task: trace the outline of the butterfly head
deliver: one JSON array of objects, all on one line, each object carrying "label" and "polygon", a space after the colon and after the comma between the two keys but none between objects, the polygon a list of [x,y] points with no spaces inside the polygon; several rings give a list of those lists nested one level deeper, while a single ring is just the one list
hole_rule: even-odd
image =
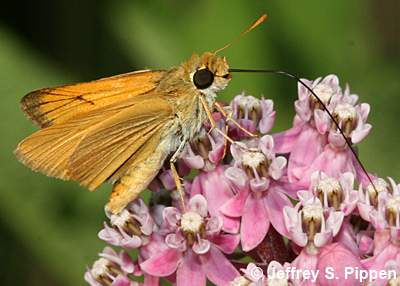
[{"label": "butterfly head", "polygon": [[210,52],[207,52],[199,56],[195,54],[187,61],[185,66],[189,72],[190,80],[196,88],[206,94],[212,93],[213,94],[225,88],[231,79],[231,75],[229,71],[229,67],[225,57],[222,57]]}]

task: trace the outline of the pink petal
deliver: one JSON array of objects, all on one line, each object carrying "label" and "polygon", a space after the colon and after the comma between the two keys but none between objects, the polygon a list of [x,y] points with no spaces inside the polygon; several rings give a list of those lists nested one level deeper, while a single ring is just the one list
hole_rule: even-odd
[{"label": "pink petal", "polygon": [[206,173],[200,173],[194,180],[193,185],[198,184],[200,187],[202,193],[207,199],[208,206],[209,212],[211,216],[216,216],[220,215],[219,209],[224,203],[234,196],[229,184],[225,176],[224,171],[225,171],[223,166],[217,166],[214,170]]},{"label": "pink petal", "polygon": [[270,135],[263,135],[265,136],[261,137],[259,144],[259,146],[261,150],[264,154],[266,156],[269,158],[271,154],[274,151],[272,151],[274,148],[274,141],[272,136]]},{"label": "pink petal", "polygon": [[199,214],[203,217],[206,217],[208,213],[207,202],[207,201],[203,195],[197,194],[199,195],[196,195],[189,200],[189,210],[195,212]]},{"label": "pink petal", "polygon": [[373,261],[371,261],[369,269],[375,270],[379,270],[384,269],[384,267],[387,261],[391,260],[396,259],[396,257],[400,252],[400,248],[397,246],[391,243],[390,243],[379,253],[374,255],[374,257]]},{"label": "pink petal", "polygon": [[179,266],[177,270],[177,286],[194,285],[202,286],[206,285],[206,277],[201,266],[201,264],[198,258],[192,251],[188,251],[183,257],[182,262]]},{"label": "pink petal", "polygon": [[259,126],[260,132],[264,134],[269,132],[272,128],[275,122],[276,112],[274,111],[266,116],[263,116],[259,123]]},{"label": "pink petal", "polygon": [[211,216],[207,222],[206,227],[206,234],[208,235],[212,235],[217,234],[221,231],[223,224],[223,220],[221,216]]},{"label": "pink petal", "polygon": [[344,217],[344,213],[340,211],[335,211],[330,214],[326,221],[326,229],[332,231],[332,235],[335,236],[339,231],[342,225]]},{"label": "pink petal", "polygon": [[373,207],[364,203],[358,202],[357,205],[358,211],[360,215],[364,220],[369,221],[371,220],[370,215],[371,211],[373,208]]},{"label": "pink petal", "polygon": [[351,140],[353,144],[357,144],[363,140],[370,132],[372,128],[372,125],[368,124],[366,124],[361,127],[362,128],[356,129],[354,130],[351,135]]},{"label": "pink petal", "polygon": [[[256,131],[256,127],[254,122],[252,120],[242,118],[244,119],[239,119],[238,122],[242,128],[243,127],[246,130],[252,133],[253,133]],[[231,125],[230,124],[231,128],[230,130],[234,132],[233,133],[234,138],[237,138],[248,137],[248,134],[241,130],[236,126],[232,124]]]},{"label": "pink petal", "polygon": [[345,273],[346,267],[353,269],[357,269],[361,270],[363,268],[358,258],[351,252],[349,250],[338,243],[334,243],[321,249],[317,265],[317,268],[322,274],[326,272],[327,267],[332,267],[334,270],[334,275],[338,278],[332,279],[328,279],[327,275],[318,275],[318,285],[322,285],[333,286],[337,285],[346,286],[362,285],[362,283],[358,281],[357,277],[354,275],[348,275],[346,278]]},{"label": "pink petal", "polygon": [[206,254],[200,256],[200,260],[202,264],[203,270],[210,281],[215,284],[219,286],[224,286],[228,285],[234,278],[240,275],[238,271],[235,268],[223,254],[215,246],[211,246],[210,251]]},{"label": "pink petal", "polygon": [[165,242],[167,246],[178,251],[182,251],[181,252],[186,250],[186,241],[184,237],[178,233],[179,234],[173,233],[169,233],[165,238]]},{"label": "pink petal", "polygon": [[159,279],[160,281],[159,277],[157,277],[145,274],[144,277],[144,281],[143,286],[158,286],[160,285],[159,283]]},{"label": "pink petal", "polygon": [[309,106],[309,101],[307,100],[304,101],[300,100],[296,100],[294,106],[295,104],[295,109],[296,113],[304,122],[308,122],[310,120],[312,113]]},{"label": "pink petal", "polygon": [[296,141],[299,135],[302,130],[302,128],[298,126],[296,126],[286,131],[274,134],[273,137],[275,145],[274,149],[276,153],[287,153],[291,152]]},{"label": "pink petal", "polygon": [[172,189],[176,188],[175,182],[173,178],[172,171],[170,170],[166,170],[160,174],[158,178],[159,178],[163,185],[165,189],[170,190],[174,190]]},{"label": "pink petal", "polygon": [[301,190],[297,192],[297,195],[300,201],[303,205],[309,200],[313,198],[314,196],[312,192],[308,190]]},{"label": "pink petal", "polygon": [[269,219],[271,223],[278,232],[282,235],[288,237],[288,232],[285,226],[283,210],[285,206],[292,207],[292,204],[288,197],[279,191],[278,188],[271,188],[268,192],[267,196],[264,198],[266,209],[267,214]]},{"label": "pink petal", "polygon": [[283,174],[283,171],[286,166],[287,162],[286,158],[282,156],[279,156],[274,159],[271,164],[268,171],[271,177],[275,180],[277,180],[281,178]]},{"label": "pink petal", "polygon": [[331,85],[333,90],[337,89],[339,84],[339,79],[336,75],[332,74],[328,75],[321,81],[324,82],[325,82]]},{"label": "pink petal", "polygon": [[[306,250],[304,248],[294,261],[293,260],[290,266],[298,269],[305,270],[315,270],[317,266],[318,259],[317,255],[311,254],[309,254]],[[319,285],[317,284],[311,284],[310,280],[303,280],[302,277],[303,276],[299,275],[300,280],[298,279],[294,279],[294,285],[308,286],[315,285]],[[302,279],[304,283],[300,283]],[[294,275],[293,278],[296,278],[296,275]],[[323,275],[326,272],[322,272]]]},{"label": "pink petal", "polygon": [[175,229],[181,217],[181,214],[179,210],[174,207],[165,207],[163,211],[163,217],[164,221],[167,225],[173,229]]},{"label": "pink petal", "polygon": [[[285,227],[289,235],[288,236],[293,242],[299,246],[303,247],[307,244],[308,240],[307,234],[302,231],[301,220],[299,213],[297,208],[289,207],[287,206],[283,208],[283,210]],[[297,206],[301,205],[300,204],[299,202]]]},{"label": "pink petal", "polygon": [[265,237],[268,231],[270,222],[264,205],[263,199],[258,199],[253,197],[253,195],[250,195],[247,200],[245,206],[245,210],[242,217],[241,232],[241,240],[243,251],[247,252],[255,248]]},{"label": "pink petal", "polygon": [[225,145],[220,145],[222,144],[218,145],[213,149],[213,150],[209,152],[209,161],[215,164],[216,164],[221,160],[222,160],[225,154]]},{"label": "pink petal", "polygon": [[358,256],[361,250],[361,246],[359,252],[359,247],[356,242],[356,237],[354,232],[350,223],[346,221],[341,228],[339,232],[334,239],[335,242],[339,242],[340,243],[345,247],[350,250],[353,254]]},{"label": "pink petal", "polygon": [[267,190],[270,184],[270,180],[264,177],[260,177],[262,178],[255,178],[250,180],[250,189],[254,192],[262,192]]},{"label": "pink petal", "polygon": [[231,144],[230,150],[231,152],[231,154],[235,161],[239,161],[239,163],[241,159],[243,154],[243,148],[246,148],[246,144],[245,144],[242,142],[240,142],[236,141],[235,144]]},{"label": "pink petal", "polygon": [[230,167],[226,169],[224,173],[226,177],[232,184],[232,185],[236,187],[238,191],[242,190],[247,188],[248,183],[247,182],[248,178],[244,171],[242,169],[235,167]]},{"label": "pink petal", "polygon": [[112,282],[111,286],[131,286],[131,281],[128,277],[120,275],[118,275],[116,279]]},{"label": "pink petal", "polygon": [[358,244],[359,252],[365,256],[373,252],[373,240],[370,236],[360,233],[362,234],[357,235],[359,243],[358,241]]},{"label": "pink petal", "polygon": [[151,256],[151,257],[140,264],[141,269],[146,272],[152,275],[161,277],[168,276],[175,272],[182,257],[181,252],[177,251],[174,249],[166,249],[158,255]]},{"label": "pink petal", "polygon": [[245,191],[241,191],[223,205],[220,209],[221,212],[226,215],[232,217],[238,217],[242,216],[244,211],[244,207],[246,200],[249,195],[249,190],[243,190]]},{"label": "pink petal", "polygon": [[[298,95],[299,99],[303,101],[308,100],[309,95],[309,91],[308,90],[303,84],[299,83],[297,84],[298,88]],[[314,82],[317,83],[322,78],[319,78],[313,81],[302,78],[301,80],[304,84],[310,88],[313,88],[314,86]]]},{"label": "pink petal", "polygon": [[396,241],[400,241],[400,228],[393,226],[395,227],[390,227],[390,235],[392,240]]},{"label": "pink petal", "polygon": [[309,180],[310,175],[306,175],[306,172],[309,167],[323,150],[326,143],[324,137],[319,134],[316,130],[311,127],[303,128],[303,131],[298,138],[295,144],[291,153],[288,165],[288,174],[290,182],[295,182],[300,180],[305,179]]},{"label": "pink petal", "polygon": [[193,244],[192,249],[195,253],[201,255],[199,254],[204,254],[208,252],[210,248],[211,244],[209,240],[200,238],[198,238],[196,242]]},{"label": "pink petal", "polygon": [[239,232],[240,222],[240,218],[234,218],[224,215],[223,216],[223,230],[228,233],[235,234]]},{"label": "pink petal", "polygon": [[321,110],[322,109],[318,109],[314,111],[314,116],[316,127],[319,133],[321,134],[325,134],[329,128],[330,126],[330,119],[325,111]]},{"label": "pink petal", "polygon": [[354,174],[350,172],[345,172],[339,179],[340,183],[344,190],[349,191],[353,191],[354,183]]},{"label": "pink petal", "polygon": [[314,239],[314,243],[316,247],[320,247],[324,246],[330,242],[331,242],[332,238],[332,232],[330,231],[324,231],[326,232],[322,232],[315,234]]},{"label": "pink petal", "polygon": [[211,240],[221,251],[228,254],[233,253],[240,241],[240,236],[238,235],[225,234],[221,234],[221,235],[214,236]]},{"label": "pink petal", "polygon": [[203,192],[200,177],[202,173],[197,176],[193,179],[193,180],[190,191],[190,196],[193,196],[197,194],[203,194]]},{"label": "pink petal", "polygon": [[328,135],[328,139],[329,143],[330,143],[334,146],[340,149],[341,149],[346,146],[346,142],[341,133],[337,131],[330,130],[329,134]]},{"label": "pink petal", "polygon": [[128,253],[124,252],[121,252],[120,255],[121,261],[120,265],[122,270],[127,273],[133,273],[135,268],[134,262],[133,262],[131,257],[130,257]]},{"label": "pink petal", "polygon": [[363,121],[364,122],[366,121],[370,112],[370,105],[367,103],[362,103],[359,108],[359,113],[360,111],[361,118]]},{"label": "pink petal", "polygon": [[344,172],[354,172],[352,161],[352,155],[348,149],[343,150],[339,150],[334,147],[327,145],[324,150],[311,164],[306,172],[303,172],[303,178],[300,178],[304,181],[307,181],[311,174],[316,171],[322,171],[327,175],[333,177],[339,177]]},{"label": "pink petal", "polygon": [[193,155],[191,156],[186,154],[187,155],[183,156],[183,159],[186,164],[192,168],[197,169],[201,169],[204,167],[205,163],[203,158],[199,155]]}]

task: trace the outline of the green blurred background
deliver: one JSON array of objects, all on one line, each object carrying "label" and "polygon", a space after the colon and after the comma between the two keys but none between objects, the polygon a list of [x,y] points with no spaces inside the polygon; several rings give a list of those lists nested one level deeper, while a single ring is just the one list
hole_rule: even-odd
[{"label": "green blurred background", "polygon": [[[103,208],[111,186],[103,186],[100,192],[90,193],[71,182],[63,182],[34,173],[17,162],[12,153],[17,143],[36,129],[19,110],[19,99],[29,91],[43,87],[93,79],[143,68],[167,68],[188,58],[191,53],[217,49],[235,37],[249,24],[264,12],[270,14],[267,23],[251,33],[224,52],[233,68],[269,68],[286,70],[311,79],[331,73],[339,74],[342,84],[349,82],[353,92],[361,95],[361,101],[370,102],[372,109],[370,120],[374,127],[368,139],[360,145],[361,158],[368,169],[383,176],[393,176],[396,180],[400,179],[398,112],[400,99],[400,60],[399,1],[348,1],[185,1],[107,1],[103,0],[55,1],[45,0],[2,3],[0,23],[0,163],[0,284],[8,285],[84,285],[82,276],[86,266],[90,265],[104,245],[96,237],[104,219]],[[255,95],[263,94],[275,101],[278,114],[275,130],[281,130],[290,126],[297,83],[277,76],[249,75],[235,75],[233,82],[222,96],[226,100],[243,90]]]}]

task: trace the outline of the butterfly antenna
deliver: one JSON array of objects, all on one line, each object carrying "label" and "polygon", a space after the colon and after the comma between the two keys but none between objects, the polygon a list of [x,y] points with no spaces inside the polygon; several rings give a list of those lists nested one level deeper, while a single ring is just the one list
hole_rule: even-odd
[{"label": "butterfly antenna", "polygon": [[333,122],[336,128],[337,128],[344,139],[347,145],[350,149],[353,155],[361,168],[365,174],[368,180],[376,192],[377,190],[373,181],[371,177],[364,166],[353,147],[351,142],[345,134],[341,127],[324,103],[316,93],[303,81],[297,76],[291,73],[285,71],[275,70],[253,69],[229,69],[229,72],[241,72],[246,73],[244,72],[253,73],[268,73],[282,75],[294,79],[308,90],[316,99],[320,103],[323,108],[328,114],[330,118]]},{"label": "butterfly antenna", "polygon": [[242,37],[257,27],[264,22],[267,18],[267,14],[263,14],[252,24],[247,28],[238,36],[233,40],[221,48],[220,48],[213,52],[216,54],[221,51],[229,47],[234,43],[238,42]]}]

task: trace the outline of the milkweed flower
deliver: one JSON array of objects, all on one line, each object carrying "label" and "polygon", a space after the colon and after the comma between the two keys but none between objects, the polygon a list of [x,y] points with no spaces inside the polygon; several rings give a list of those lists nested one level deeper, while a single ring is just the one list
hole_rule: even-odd
[{"label": "milkweed flower", "polygon": [[234,166],[226,168],[225,175],[236,192],[220,209],[223,214],[230,217],[241,217],[241,227],[240,231],[242,247],[244,251],[249,251],[255,248],[265,238],[271,223],[280,234],[285,234],[282,211],[285,206],[291,206],[292,204],[286,195],[286,191],[279,184],[278,180],[283,176],[286,165],[286,158],[279,156],[275,156],[273,148],[273,140],[270,135],[266,135],[258,140],[254,140],[241,144],[231,145],[231,153],[234,159]]},{"label": "milkweed flower", "polygon": [[[199,135],[189,144],[188,143],[185,150],[182,155],[182,159],[190,168],[197,169],[201,169],[205,171],[212,171],[225,156],[226,140],[223,135],[218,132],[214,129],[209,132],[204,129],[202,129]],[[218,121],[219,125],[222,125],[223,121]],[[222,126],[220,126],[220,130],[224,131]]]},{"label": "milkweed flower", "polygon": [[[317,197],[313,197],[306,201],[300,202],[293,208],[285,207],[284,211],[285,215],[285,224],[288,229],[290,241],[303,248],[302,249],[296,259],[291,263],[291,267],[299,269],[306,269],[310,271],[318,271],[323,273],[328,266],[335,270],[335,273],[340,273],[334,281],[327,278],[323,275],[316,277],[322,285],[338,285],[334,283],[339,283],[345,285],[357,285],[355,277],[349,278],[344,275],[344,267],[362,268],[359,258],[340,243],[333,243],[334,237],[338,234],[342,224],[344,216],[344,212],[331,209],[324,209],[323,205]],[[294,285],[315,285],[315,282],[304,276],[300,276],[293,279]]]},{"label": "milkweed flower", "polygon": [[240,218],[223,215],[220,209],[229,199],[233,197],[233,192],[228,180],[225,176],[225,171],[228,166],[220,165],[212,171],[208,172],[202,172],[195,177],[191,186],[191,195],[201,194],[207,199],[209,211],[210,215],[214,216],[218,216],[222,217],[223,221],[223,225],[222,230],[228,233],[235,234],[239,232],[240,224]]},{"label": "milkweed flower", "polygon": [[164,209],[164,214],[165,230],[167,234],[164,242],[167,247],[157,255],[154,255],[140,264],[142,270],[154,276],[163,277],[171,275],[176,272],[176,277],[177,285],[204,285],[207,277],[209,280],[218,285],[225,285],[238,276],[238,272],[225,256],[223,253],[232,253],[235,249],[239,241],[238,235],[224,234],[221,231],[223,222],[221,218],[216,216],[214,217],[209,216],[206,199],[201,195],[196,195],[189,200],[188,211],[181,211],[173,207],[168,207]]},{"label": "milkweed flower", "polygon": [[284,221],[290,238],[293,242],[301,247],[306,247],[308,251],[312,253],[317,250],[315,249],[323,246],[332,241],[333,237],[337,235],[343,222],[344,214],[342,211],[325,211],[321,202],[318,198],[313,197],[308,200],[303,202],[300,202],[294,207],[285,206],[284,210]]},{"label": "milkweed flower", "polygon": [[390,180],[392,188],[392,193],[386,192],[379,192],[378,199],[377,208],[371,210],[368,218],[375,229],[375,251],[373,257],[365,259],[363,263],[367,268],[376,270],[379,269],[383,269],[385,262],[395,258],[400,252],[400,187],[394,183],[394,182],[391,178]]},{"label": "milkweed flower", "polygon": [[[273,101],[268,99],[263,98],[259,99],[243,92],[242,93],[234,97],[230,105],[232,113],[232,118],[239,123],[241,127],[252,133],[258,132],[264,134],[268,133],[274,125],[276,113],[273,109]],[[235,125],[230,123],[230,134],[233,138],[238,139],[249,137],[249,135]]]},{"label": "milkweed flower", "polygon": [[342,135],[346,136],[351,144],[356,144],[363,140],[371,130],[372,126],[366,122],[370,109],[368,104],[357,104],[358,96],[350,93],[348,85],[343,93],[340,87],[338,78],[333,75],[328,75],[324,79],[319,78],[313,81],[301,80],[315,92],[331,114],[345,134],[341,133],[321,104],[303,85],[299,84],[298,91],[299,98],[295,103],[296,114],[293,127],[286,131],[274,135],[277,153],[290,153],[288,165],[288,174],[289,182],[299,189],[308,187],[310,175],[316,171],[322,171],[331,176],[336,177],[345,172],[351,172],[358,176],[363,176],[362,171]]},{"label": "milkweed flower", "polygon": [[92,286],[103,286],[107,285],[118,286],[127,286],[134,285],[128,277],[129,274],[133,274],[135,270],[135,266],[134,262],[126,252],[121,251],[120,253],[116,253],[112,248],[107,247],[99,254],[100,258],[94,262],[93,266],[87,270],[84,276],[85,281],[89,283]]},{"label": "milkweed flower", "polygon": [[329,212],[331,210],[338,211],[342,211],[345,217],[339,232],[334,241],[339,241],[353,252],[358,255],[359,251],[359,247],[356,241],[356,235],[349,221],[350,217],[349,217],[357,206],[359,195],[358,191],[354,190],[354,181],[355,179],[353,174],[349,172],[342,174],[337,178],[331,177],[322,172],[318,171],[311,175],[311,181],[309,190],[298,191],[298,196],[301,202],[305,202],[309,200],[314,196],[318,197],[322,204],[325,212]]},{"label": "milkweed flower", "polygon": [[118,214],[117,215],[106,212],[106,215],[109,217],[111,226],[109,226],[105,221],[104,228],[98,234],[99,238],[115,246],[119,246],[128,249],[132,249],[137,248],[144,244],[148,243],[150,235],[151,235],[155,226],[153,219],[146,204],[145,204],[141,198],[131,203]]}]

